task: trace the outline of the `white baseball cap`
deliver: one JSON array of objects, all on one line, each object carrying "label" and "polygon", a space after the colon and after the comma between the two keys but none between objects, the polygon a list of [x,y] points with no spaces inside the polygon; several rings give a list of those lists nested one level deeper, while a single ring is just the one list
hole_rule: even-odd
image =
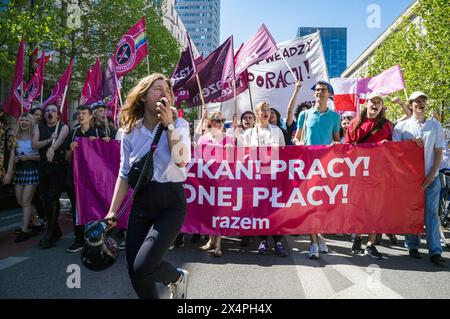
[{"label": "white baseball cap", "polygon": [[428,96],[424,93],[420,91],[415,91],[417,92],[414,92],[410,95],[409,100],[410,101],[417,99],[418,97],[422,97],[422,96],[426,98],[427,100],[428,98]]},{"label": "white baseball cap", "polygon": [[381,99],[382,100],[384,100],[384,96],[381,93],[377,92],[372,92],[368,94],[366,98],[366,100],[369,100],[377,97]]}]

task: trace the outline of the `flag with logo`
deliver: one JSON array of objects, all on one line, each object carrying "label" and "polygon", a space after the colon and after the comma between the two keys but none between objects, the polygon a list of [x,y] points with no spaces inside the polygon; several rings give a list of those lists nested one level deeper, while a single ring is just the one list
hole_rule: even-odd
[{"label": "flag with logo", "polygon": [[148,48],[146,34],[146,26],[145,17],[144,17],[138,22],[123,35],[117,44],[113,60],[115,70],[117,77],[121,77],[134,69],[148,53]]},{"label": "flag with logo", "polygon": [[[41,94],[41,90],[43,86],[44,78],[45,59],[40,59],[34,74],[30,81],[23,85],[22,103],[24,111],[29,112],[31,109],[32,104]],[[20,94],[16,97],[20,98]]]},{"label": "flag with logo", "polygon": [[49,105],[56,105],[59,109],[62,114],[62,118],[61,119],[63,123],[67,123],[68,119],[68,104],[67,93],[70,81],[71,74],[73,66],[73,59],[71,59],[69,67],[66,69],[60,78],[56,83],[52,90],[51,94],[47,100],[42,104],[41,109],[44,110]]},{"label": "flag with logo", "polygon": [[16,61],[14,78],[11,87],[9,94],[5,101],[3,105],[3,109],[5,113],[9,114],[17,118],[21,115],[21,103],[23,87],[24,61],[24,41],[23,37],[22,37],[18,50]]},{"label": "flag with logo", "polygon": [[82,90],[80,101],[80,105],[91,105],[103,99],[102,84],[102,73],[100,60],[97,58],[93,68],[88,70],[88,74]]}]

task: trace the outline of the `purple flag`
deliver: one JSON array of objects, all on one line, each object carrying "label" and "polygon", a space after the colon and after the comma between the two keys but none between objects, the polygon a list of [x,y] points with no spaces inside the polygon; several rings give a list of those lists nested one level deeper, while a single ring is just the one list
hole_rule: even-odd
[{"label": "purple flag", "polygon": [[234,97],[232,85],[233,79],[236,79],[236,95],[240,94],[248,88],[248,82],[246,82],[246,76],[245,72],[250,66],[271,56],[277,51],[276,43],[265,25],[263,23],[256,33],[244,44],[239,49],[234,58],[234,64],[230,63],[226,64],[222,79],[222,87],[223,85],[221,101],[225,101]]},{"label": "purple flag", "polygon": [[107,108],[107,116],[112,116],[115,122],[116,127],[117,126],[118,118],[118,114],[120,111],[120,105],[118,81],[116,73],[114,67],[114,63],[112,57],[110,57],[107,64],[104,69],[103,74],[103,102]]},{"label": "purple flag", "polygon": [[102,74],[100,61],[97,57],[95,64],[93,68],[88,70],[88,74],[82,90],[82,92],[80,100],[80,104],[90,105],[97,102],[102,99]]},{"label": "purple flag", "polygon": [[[202,88],[202,92],[206,104],[220,98],[222,89],[221,81],[226,60],[230,53],[232,54],[232,37],[229,37],[223,44],[197,65],[197,72]],[[191,106],[201,105],[201,99],[196,78],[192,77],[186,84],[185,87],[189,92],[190,98],[187,103]]]},{"label": "purple flag", "polygon": [[[109,208],[111,202],[115,184],[118,175],[120,163],[120,145],[118,141],[114,141],[106,142],[100,139],[91,141],[87,138],[80,138],[78,141],[79,145],[74,152],[74,160],[73,164],[74,176],[74,182],[77,206],[77,218],[78,224],[87,224],[88,222],[104,218]],[[118,228],[126,228],[128,211],[119,221]],[[100,163],[101,163],[101,170],[98,170],[99,174],[87,174]],[[122,203],[126,203],[126,197]],[[105,154],[108,154],[106,160]]]},{"label": "purple flag", "polygon": [[183,88],[183,86],[191,77],[195,75],[196,69],[195,62],[192,51],[189,35],[187,35],[188,39],[188,45],[185,49],[181,54],[179,61],[171,77],[171,81],[173,86],[173,91],[175,92]]},{"label": "purple flag", "polygon": [[361,95],[365,95],[373,92],[377,92],[383,95],[387,95],[404,89],[405,85],[401,69],[399,64],[393,67],[388,69],[376,76],[371,78],[363,78],[358,80],[357,93]]}]

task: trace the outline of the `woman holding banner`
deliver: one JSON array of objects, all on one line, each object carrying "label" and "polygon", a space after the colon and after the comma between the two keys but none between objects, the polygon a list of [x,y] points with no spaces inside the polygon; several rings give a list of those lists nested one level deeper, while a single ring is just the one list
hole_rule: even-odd
[{"label": "woman holding banner", "polygon": [[188,271],[177,268],[162,259],[173,242],[184,222],[186,210],[186,199],[182,183],[187,179],[187,173],[185,168],[191,157],[191,145],[188,122],[180,118],[174,118],[171,107],[175,101],[170,80],[165,75],[156,73],[143,78],[129,93],[121,115],[123,133],[120,152],[121,158],[120,167],[111,205],[107,217],[113,227],[116,223],[116,216],[128,190],[128,175],[133,164],[149,152],[154,138],[160,134],[160,138],[153,155],[153,175],[150,182],[136,193],[129,217],[126,241],[126,255],[131,282],[139,298],[154,299],[159,297],[156,282],[162,282],[169,286],[171,298],[184,299],[187,295]]},{"label": "woman holding banner", "polygon": [[[285,141],[283,133],[279,127],[269,124],[270,112],[271,112],[270,105],[266,102],[260,102],[256,107],[256,123],[255,127],[246,131],[244,135],[245,146],[254,146],[252,147],[267,146],[276,147],[281,146],[285,146]],[[282,242],[282,235],[272,235],[275,245],[274,249],[277,254],[282,257],[286,257],[287,253]],[[261,241],[257,251],[261,254],[264,254],[268,252],[269,248],[267,236],[260,236]]]},{"label": "woman holding banner", "polygon": [[[207,132],[198,139],[197,145],[200,146],[205,145],[227,147],[235,147],[235,141],[234,137],[224,132],[224,127],[225,119],[222,113],[218,112],[214,112],[209,114],[207,120]],[[222,257],[221,242],[221,236],[219,235],[217,236],[210,236],[208,242],[200,248],[204,251],[208,251],[214,248],[214,257]]]},{"label": "woman holding banner", "polygon": [[[361,111],[360,115],[351,121],[348,127],[346,136],[345,143],[355,144],[368,143],[383,143],[388,141],[392,141],[393,127],[392,123],[385,117],[385,110],[382,95],[375,92],[372,92],[367,98],[366,107]],[[366,253],[373,258],[378,259],[382,259],[383,257],[381,253],[379,253],[375,246],[375,242],[377,234],[369,234],[369,235],[366,247]],[[361,246],[361,234],[357,234],[353,242],[352,251],[355,254],[363,252]]]}]

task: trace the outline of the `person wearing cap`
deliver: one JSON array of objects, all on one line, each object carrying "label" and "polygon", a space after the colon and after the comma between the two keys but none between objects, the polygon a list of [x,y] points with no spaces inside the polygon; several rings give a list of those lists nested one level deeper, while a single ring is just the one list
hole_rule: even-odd
[{"label": "person wearing cap", "polygon": [[[332,86],[327,81],[318,81],[313,87],[315,99],[315,105],[311,109],[301,112],[298,120],[297,131],[293,140],[294,145],[329,145],[340,142],[340,115],[326,107],[328,100],[334,93]],[[328,248],[324,239],[316,234],[310,235],[311,243],[309,255],[309,259],[319,259],[319,252],[324,253],[328,253]]]},{"label": "person wearing cap", "polygon": [[114,138],[116,134],[116,130],[114,126],[109,120],[106,115],[106,106],[103,104],[97,104],[92,107],[94,118],[94,128],[97,129],[102,130],[105,134],[105,136],[111,138],[109,139],[114,139]]},{"label": "person wearing cap", "polygon": [[[425,114],[428,100],[428,96],[424,93],[419,91],[411,94],[409,101],[409,107],[412,112],[412,116],[408,119],[399,123],[395,126],[393,139],[396,141],[405,141],[412,140],[416,142],[418,146],[423,148],[425,163],[425,178],[422,187],[425,191],[425,202],[424,221],[426,228],[426,232],[427,244],[431,262],[439,266],[443,266],[444,259],[441,256],[442,250],[440,240],[440,223],[438,215],[438,210],[440,190],[439,172],[438,171],[442,159],[445,143],[443,129],[440,123],[436,120],[431,118],[427,119]],[[405,245],[409,251],[409,255],[420,260],[421,256],[418,250],[420,243],[420,235],[407,234],[405,237]]]},{"label": "person wearing cap", "polygon": [[[373,92],[368,95],[366,105],[361,111],[359,116],[358,116],[350,122],[345,139],[345,143],[355,144],[368,143],[383,143],[387,141],[392,141],[393,127],[392,123],[385,117],[385,112],[383,96],[377,92]],[[382,254],[378,252],[375,244],[377,233],[369,234],[365,252],[368,255],[376,259],[382,259]],[[356,254],[363,253],[361,246],[361,234],[357,234],[353,242],[352,253]]]}]

